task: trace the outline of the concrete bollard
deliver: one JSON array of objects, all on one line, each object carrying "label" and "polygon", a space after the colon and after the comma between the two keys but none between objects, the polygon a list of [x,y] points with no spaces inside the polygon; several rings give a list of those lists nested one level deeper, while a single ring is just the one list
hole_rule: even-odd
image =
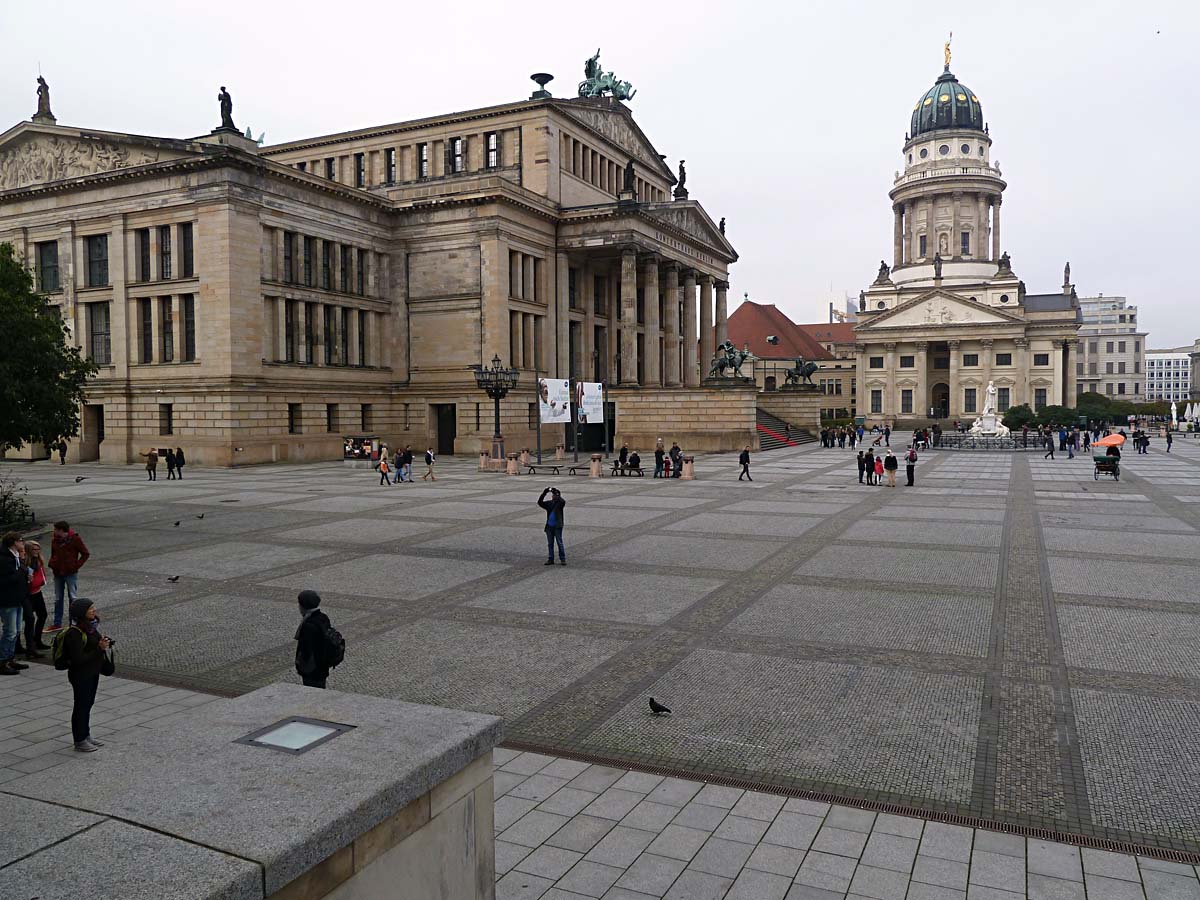
[{"label": "concrete bollard", "polygon": [[488,471],[490,467],[490,452],[486,450],[480,450],[479,471]]},{"label": "concrete bollard", "polygon": [[565,460],[565,446],[561,444],[556,446],[555,455],[555,459],[559,461]]},{"label": "concrete bollard", "polygon": [[694,457],[685,455],[683,461],[681,480],[695,480],[694,461]]},{"label": "concrete bollard", "polygon": [[603,456],[600,454],[592,454],[589,473],[589,477],[599,478],[603,476]]},{"label": "concrete bollard", "polygon": [[510,453],[508,456],[508,460],[506,472],[507,475],[518,475],[520,474],[518,453]]},{"label": "concrete bollard", "polygon": [[530,463],[530,451],[527,449],[522,449],[520,456],[520,462],[522,466],[528,466]]}]

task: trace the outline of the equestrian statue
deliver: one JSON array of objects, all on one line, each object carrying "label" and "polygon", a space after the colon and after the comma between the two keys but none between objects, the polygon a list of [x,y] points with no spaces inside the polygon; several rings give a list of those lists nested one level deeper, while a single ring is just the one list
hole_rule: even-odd
[{"label": "equestrian statue", "polygon": [[748,351],[736,349],[731,341],[726,340],[723,344],[719,345],[716,354],[713,358],[711,367],[707,378],[719,378],[724,376],[727,370],[735,377],[744,377],[740,371],[740,367],[750,355]]},{"label": "equestrian statue", "polygon": [[808,385],[813,385],[812,375],[820,368],[816,362],[806,362],[802,356],[797,356],[794,368],[785,371],[785,386],[794,384],[799,386],[802,378]]}]

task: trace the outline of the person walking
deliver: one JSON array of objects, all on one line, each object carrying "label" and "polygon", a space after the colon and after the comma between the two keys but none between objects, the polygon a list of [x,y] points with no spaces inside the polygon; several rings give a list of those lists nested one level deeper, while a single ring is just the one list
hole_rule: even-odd
[{"label": "person walking", "polygon": [[60,459],[60,465],[65,465],[65,459],[68,447],[67,443],[64,439],[60,439],[56,446],[57,451]]},{"label": "person walking", "polygon": [[329,671],[344,659],[345,643],[341,635],[332,625],[327,615],[319,609],[321,599],[318,593],[312,590],[302,590],[297,597],[302,621],[294,637],[297,642],[295,668],[305,686],[326,689]]},{"label": "person walking", "polygon": [[425,458],[426,472],[422,475],[422,480],[430,479],[435,482],[437,480],[434,474],[434,466],[436,462],[436,457],[432,448],[428,448],[425,454]]},{"label": "person walking", "polygon": [[43,658],[44,654],[40,651],[50,649],[42,640],[47,611],[43,591],[46,581],[45,567],[40,544],[35,541],[26,541],[25,546],[25,563],[29,576],[28,590],[24,607],[24,654],[27,660]]},{"label": "person walking", "polygon": [[413,456],[410,445],[405,445],[402,456],[400,470],[405,477],[406,483],[413,483],[413,476],[412,472]]},{"label": "person walking", "polygon": [[882,457],[877,456],[874,461],[875,471],[875,485],[881,485],[885,469],[884,462]]},{"label": "person walking", "polygon": [[14,675],[29,667],[15,660],[17,642],[21,626],[23,612],[28,594],[28,571],[24,557],[24,543],[19,533],[7,532],[0,540],[0,627],[0,675]]},{"label": "person walking", "polygon": [[138,454],[146,458],[146,470],[149,481],[156,481],[156,472],[158,460],[158,454],[156,449],[152,448],[147,452]]},{"label": "person walking", "polygon": [[66,520],[60,520],[54,523],[51,544],[51,556],[49,562],[49,567],[54,575],[55,593],[55,606],[53,626],[45,630],[53,633],[62,627],[64,607],[64,592],[66,593],[68,605],[77,598],[77,574],[90,557],[90,552],[78,534],[73,531]]},{"label": "person walking", "polygon": [[657,444],[654,454],[655,461],[654,478],[662,478],[664,475],[664,464],[665,452],[661,442]]},{"label": "person walking", "polygon": [[544,565],[554,566],[554,549],[557,544],[561,564],[566,566],[566,558],[562,535],[565,522],[565,502],[562,498],[559,489],[555,487],[545,487],[536,504],[547,512],[545,528],[548,548],[548,559]]},{"label": "person walking", "polygon": [[890,447],[890,440],[891,428],[890,424],[885,425],[883,434],[884,434],[885,445]]},{"label": "person walking", "polygon": [[898,468],[898,461],[890,449],[888,449],[884,461],[884,466],[887,476],[887,485],[891,487],[896,487],[896,476]]},{"label": "person walking", "polygon": [[165,460],[168,473],[167,480],[175,480],[176,459],[174,451],[172,448],[167,448],[165,456]]},{"label": "person walking", "polygon": [[1090,430],[1085,429],[1082,434],[1083,442],[1083,449],[1086,453],[1090,449],[1091,439],[1091,434]]},{"label": "person walking", "polygon": [[913,446],[909,448],[905,458],[906,466],[906,486],[914,486],[915,482],[915,468],[918,460],[917,447]]},{"label": "person walking", "polygon": [[743,477],[752,482],[753,480],[750,474],[749,468],[750,462],[750,447],[746,446],[741,453],[739,457],[739,463],[742,467],[739,476],[739,481],[743,481]]},{"label": "person walking", "polygon": [[864,451],[859,450],[857,454],[858,482],[863,485],[864,482],[865,466]]},{"label": "person walking", "polygon": [[1053,461],[1055,449],[1053,433],[1048,431],[1044,438],[1044,444],[1047,449],[1043,458],[1049,458]]},{"label": "person walking", "polygon": [[176,472],[177,479],[182,480],[183,476],[183,471],[186,461],[183,449],[180,447],[175,448]]},{"label": "person walking", "polygon": [[1171,452],[1171,448],[1173,441],[1173,436],[1169,426],[1166,433],[1166,451],[1168,454]]},{"label": "person walking", "polygon": [[387,455],[381,455],[378,465],[378,470],[380,474],[380,485],[386,484],[389,486],[393,485],[389,476],[390,467]]},{"label": "person walking", "polygon": [[95,701],[105,653],[113,642],[99,632],[99,618],[94,603],[85,597],[72,601],[69,610],[72,624],[61,638],[62,655],[66,661],[69,682],[73,691],[73,705],[71,719],[72,736],[75,750],[79,752],[93,752],[104,745],[90,735],[90,713]]}]

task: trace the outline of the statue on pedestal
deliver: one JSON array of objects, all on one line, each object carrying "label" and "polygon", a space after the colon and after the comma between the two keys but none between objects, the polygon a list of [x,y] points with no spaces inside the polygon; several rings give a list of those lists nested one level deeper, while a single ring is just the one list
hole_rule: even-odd
[{"label": "statue on pedestal", "polygon": [[875,284],[890,284],[890,268],[883,259],[881,261]]},{"label": "statue on pedestal", "polygon": [[936,279],[942,279],[942,271],[943,261],[940,253],[937,253],[933,259],[934,275]]},{"label": "statue on pedestal", "polygon": [[635,193],[635,185],[634,162],[631,158],[625,166],[624,175],[624,182],[623,191],[631,193]]},{"label": "statue on pedestal", "polygon": [[38,102],[37,111],[33,117],[33,121],[38,122],[47,122],[52,124],[57,121],[51,110],[50,103],[50,90],[48,84],[40,74],[37,79],[38,86],[37,91]]},{"label": "statue on pedestal", "polygon": [[806,362],[802,356],[797,356],[794,368],[785,371],[785,386],[794,384],[798,386],[803,378],[805,382],[810,385],[814,384],[812,376],[819,368],[818,364],[814,362]]},{"label": "statue on pedestal", "polygon": [[237,128],[232,118],[232,99],[225,86],[221,86],[218,98],[221,115],[221,120],[220,129],[226,129],[240,132]]},{"label": "statue on pedestal", "polygon": [[725,233],[725,225],[726,221],[725,217],[721,217],[718,227],[721,234],[724,235]]}]

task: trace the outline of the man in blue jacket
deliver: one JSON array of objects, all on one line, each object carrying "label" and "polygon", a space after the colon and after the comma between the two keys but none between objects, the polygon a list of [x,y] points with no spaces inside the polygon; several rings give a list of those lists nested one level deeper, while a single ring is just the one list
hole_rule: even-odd
[{"label": "man in blue jacket", "polygon": [[562,537],[564,524],[564,514],[565,502],[562,498],[558,488],[546,487],[536,503],[547,512],[547,518],[545,528],[548,546],[548,561],[544,564],[550,566],[554,565],[554,549],[556,541],[561,564],[565,566],[566,562],[565,550]]}]

